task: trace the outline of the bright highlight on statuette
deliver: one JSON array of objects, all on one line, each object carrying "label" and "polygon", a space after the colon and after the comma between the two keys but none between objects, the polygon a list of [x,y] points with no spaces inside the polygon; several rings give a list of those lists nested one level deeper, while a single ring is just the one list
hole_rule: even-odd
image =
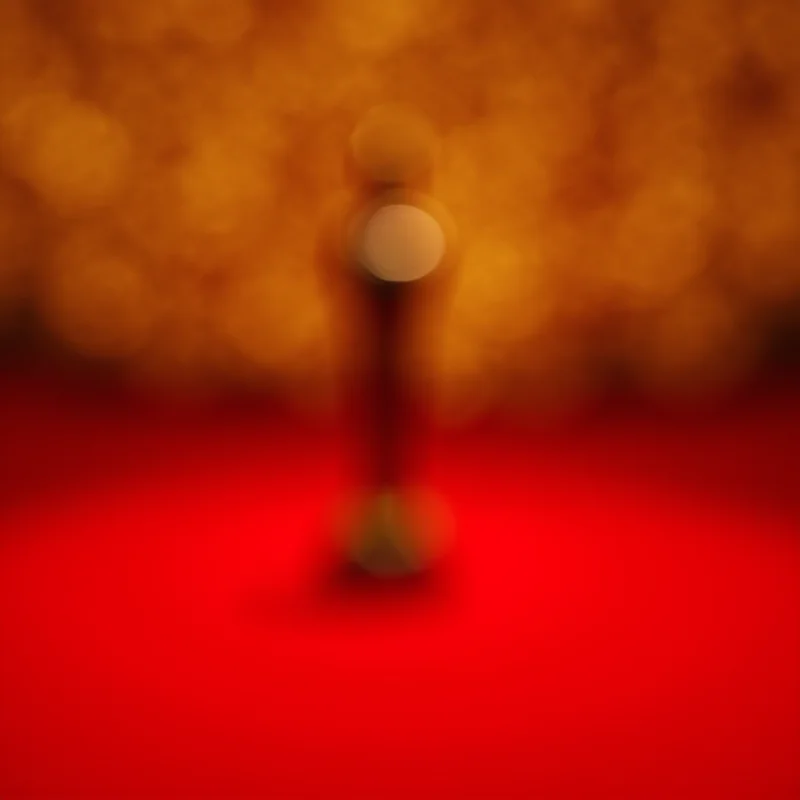
[{"label": "bright highlight on statuette", "polygon": [[358,262],[380,280],[391,282],[408,282],[418,280],[429,274],[441,263],[446,251],[446,236],[441,226],[433,216],[418,207],[402,204],[382,206],[368,221],[362,233],[358,249]]}]

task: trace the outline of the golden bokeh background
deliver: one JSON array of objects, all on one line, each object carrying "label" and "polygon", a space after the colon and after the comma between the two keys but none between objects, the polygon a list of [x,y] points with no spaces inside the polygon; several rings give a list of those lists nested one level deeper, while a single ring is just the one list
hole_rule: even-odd
[{"label": "golden bokeh background", "polygon": [[550,408],[591,399],[613,377],[650,392],[676,396],[724,388],[749,375],[763,357],[772,327],[800,297],[800,4],[793,0],[565,0],[554,2],[441,0],[0,0],[0,335],[10,337],[25,319],[53,349],[121,368],[136,380],[216,385],[271,385],[304,402],[330,397],[354,353],[341,310],[318,273],[316,238],[350,200],[343,164],[351,130],[367,109],[384,101],[415,104],[433,123],[442,143],[432,193],[449,209],[460,231],[462,260],[445,302],[420,317],[415,334],[415,371],[441,411],[456,419],[487,408]]}]

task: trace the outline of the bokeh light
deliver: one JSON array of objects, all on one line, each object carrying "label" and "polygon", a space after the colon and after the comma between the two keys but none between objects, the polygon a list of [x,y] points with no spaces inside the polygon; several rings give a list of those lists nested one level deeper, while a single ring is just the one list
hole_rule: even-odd
[{"label": "bokeh light", "polygon": [[154,330],[160,303],[151,280],[141,269],[134,256],[112,242],[98,239],[93,231],[87,232],[75,231],[55,244],[50,262],[42,272],[39,291],[40,308],[45,322],[63,344],[88,357],[115,358],[131,357],[144,348]]},{"label": "bokeh light", "polygon": [[345,329],[349,312],[315,265],[317,240],[348,207],[347,153],[375,180],[430,176],[429,193],[445,206],[458,230],[460,262],[438,304],[418,318],[416,386],[433,387],[441,413],[456,421],[490,408],[579,406],[603,389],[608,364],[632,386],[670,397],[734,385],[751,374],[769,348],[773,319],[800,300],[800,6],[793,0],[667,0],[658,4],[597,0],[525,5],[473,0],[305,0],[291,5],[272,0],[67,0],[59,4],[5,0],[0,5],[0,335],[7,336],[17,316],[38,318],[42,342],[148,380],[179,376],[211,383],[262,383],[298,397],[347,373],[357,355]]}]

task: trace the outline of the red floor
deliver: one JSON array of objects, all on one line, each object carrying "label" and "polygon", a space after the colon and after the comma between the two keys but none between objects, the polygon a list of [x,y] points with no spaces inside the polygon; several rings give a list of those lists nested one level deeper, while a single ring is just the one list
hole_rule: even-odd
[{"label": "red floor", "polygon": [[800,393],[786,389],[713,417],[658,419],[647,413],[620,414],[560,432],[440,434],[428,443],[428,473],[457,520],[458,542],[437,579],[405,590],[359,591],[335,583],[323,568],[329,523],[351,476],[343,432],[283,423],[252,408],[223,414],[167,412],[43,384],[5,380],[0,405],[0,798],[370,798],[737,798],[792,800],[800,794]]}]

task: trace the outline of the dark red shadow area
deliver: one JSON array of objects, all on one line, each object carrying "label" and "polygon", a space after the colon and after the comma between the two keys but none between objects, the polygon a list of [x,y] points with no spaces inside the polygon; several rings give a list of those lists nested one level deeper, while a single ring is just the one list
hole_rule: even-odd
[{"label": "dark red shadow area", "polygon": [[344,425],[310,425],[254,402],[172,407],[43,378],[4,376],[0,381],[0,798],[381,798],[752,798],[782,800],[800,796],[800,390],[781,386],[713,414],[680,416],[623,408],[575,425],[547,431],[426,431],[420,449],[426,478],[449,507],[457,535],[442,567],[417,583],[364,583],[340,571],[330,532],[356,475],[352,435]]}]

